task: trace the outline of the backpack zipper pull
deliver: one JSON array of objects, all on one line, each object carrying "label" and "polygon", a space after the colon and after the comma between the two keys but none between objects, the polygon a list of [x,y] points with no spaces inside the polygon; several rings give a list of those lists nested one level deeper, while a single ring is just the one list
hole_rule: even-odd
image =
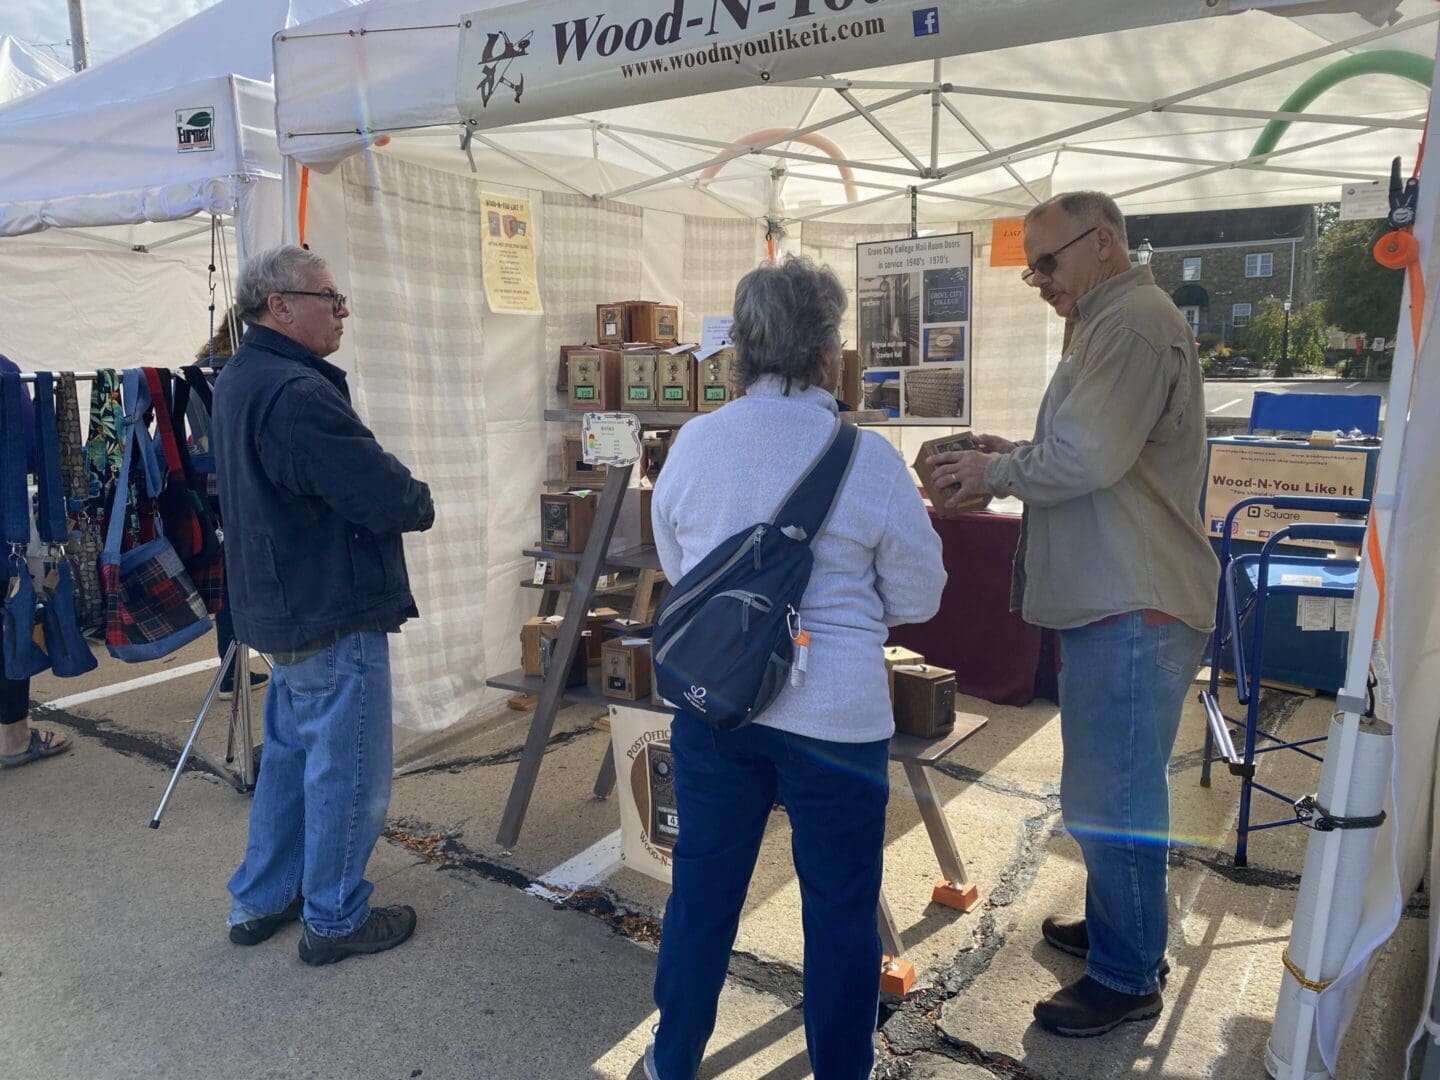
[{"label": "backpack zipper pull", "polygon": [[761,544],[764,533],[764,528],[760,527],[755,533],[752,540],[754,569],[758,571],[762,569],[761,560]]}]

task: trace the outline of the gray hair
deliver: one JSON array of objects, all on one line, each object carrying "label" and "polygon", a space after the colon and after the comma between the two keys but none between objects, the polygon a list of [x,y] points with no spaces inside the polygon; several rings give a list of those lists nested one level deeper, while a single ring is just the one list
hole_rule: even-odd
[{"label": "gray hair", "polygon": [[778,265],[763,265],[744,276],[737,285],[733,307],[734,321],[731,333],[736,352],[736,378],[744,388],[763,375],[784,376],[788,393],[790,380],[798,380],[802,389],[822,381],[824,352],[839,346],[839,321],[848,303],[844,290],[834,272],[802,256],[789,255]]},{"label": "gray hair", "polygon": [[1027,214],[1025,220],[1026,224],[1057,206],[1075,223],[1087,226],[1105,226],[1111,229],[1121,249],[1128,252],[1129,248],[1124,216],[1113,198],[1102,192],[1090,190],[1061,193],[1032,208]]},{"label": "gray hair", "polygon": [[309,271],[320,271],[328,268],[325,260],[305,249],[290,244],[263,251],[248,260],[239,275],[236,287],[235,304],[245,316],[261,315],[266,311],[269,297],[273,293],[305,289]]}]

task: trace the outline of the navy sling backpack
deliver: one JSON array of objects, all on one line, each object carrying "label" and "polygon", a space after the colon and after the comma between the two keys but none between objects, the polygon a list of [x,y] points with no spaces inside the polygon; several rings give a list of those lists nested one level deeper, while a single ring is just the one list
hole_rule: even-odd
[{"label": "navy sling backpack", "polygon": [[666,701],[720,730],[731,731],[750,722],[772,703],[790,679],[796,656],[796,639],[803,641],[798,612],[813,566],[812,544],[829,519],[837,495],[852,464],[858,440],[857,427],[838,420],[828,442],[770,520],[739,531],[721,543],[677,583],[656,617],[653,643],[657,689]]}]

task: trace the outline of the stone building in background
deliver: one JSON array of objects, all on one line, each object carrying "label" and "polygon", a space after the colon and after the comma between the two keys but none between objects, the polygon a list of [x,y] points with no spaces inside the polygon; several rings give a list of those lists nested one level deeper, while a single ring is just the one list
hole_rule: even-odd
[{"label": "stone building in background", "polygon": [[1157,284],[1170,294],[1199,336],[1210,331],[1231,345],[1267,296],[1292,302],[1292,315],[1316,297],[1317,211],[1311,204],[1264,208],[1127,216],[1127,231],[1133,250],[1147,241],[1153,250],[1151,265]]}]

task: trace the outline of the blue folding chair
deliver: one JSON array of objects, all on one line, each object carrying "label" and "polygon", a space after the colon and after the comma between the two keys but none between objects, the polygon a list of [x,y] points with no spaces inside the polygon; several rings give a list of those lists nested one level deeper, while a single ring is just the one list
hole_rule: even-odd
[{"label": "blue folding chair", "polygon": [[[1289,741],[1258,729],[1266,604],[1275,595],[1353,598],[1358,581],[1359,561],[1277,551],[1278,545],[1304,540],[1339,542],[1360,548],[1365,535],[1365,524],[1297,523],[1277,530],[1265,542],[1260,552],[1232,556],[1230,548],[1235,517],[1248,506],[1267,505],[1282,510],[1325,512],[1364,518],[1370,507],[1366,499],[1295,497],[1255,497],[1241,500],[1226,515],[1220,559],[1221,567],[1209,686],[1198,695],[1208,719],[1200,785],[1209,787],[1212,762],[1223,761],[1241,781],[1235,865],[1245,867],[1250,832],[1309,822],[1312,816],[1302,802],[1255,781],[1257,755],[1288,749],[1323,763],[1323,758],[1305,747],[1326,741],[1324,736]],[[1238,703],[1247,708],[1243,722],[1224,715],[1218,697],[1221,662],[1228,647],[1232,655]],[[1251,796],[1256,790],[1286,804],[1293,812],[1285,818],[1251,825]],[[1243,749],[1234,742],[1243,729]],[[1249,591],[1248,598],[1240,595],[1242,582]]]},{"label": "blue folding chair", "polygon": [[1378,436],[1380,428],[1381,396],[1375,395],[1319,394],[1311,393],[1282,393],[1255,391],[1253,398],[1248,430],[1251,435],[1258,431],[1310,433],[1314,431],[1341,431],[1347,433],[1358,430],[1364,435]]}]

